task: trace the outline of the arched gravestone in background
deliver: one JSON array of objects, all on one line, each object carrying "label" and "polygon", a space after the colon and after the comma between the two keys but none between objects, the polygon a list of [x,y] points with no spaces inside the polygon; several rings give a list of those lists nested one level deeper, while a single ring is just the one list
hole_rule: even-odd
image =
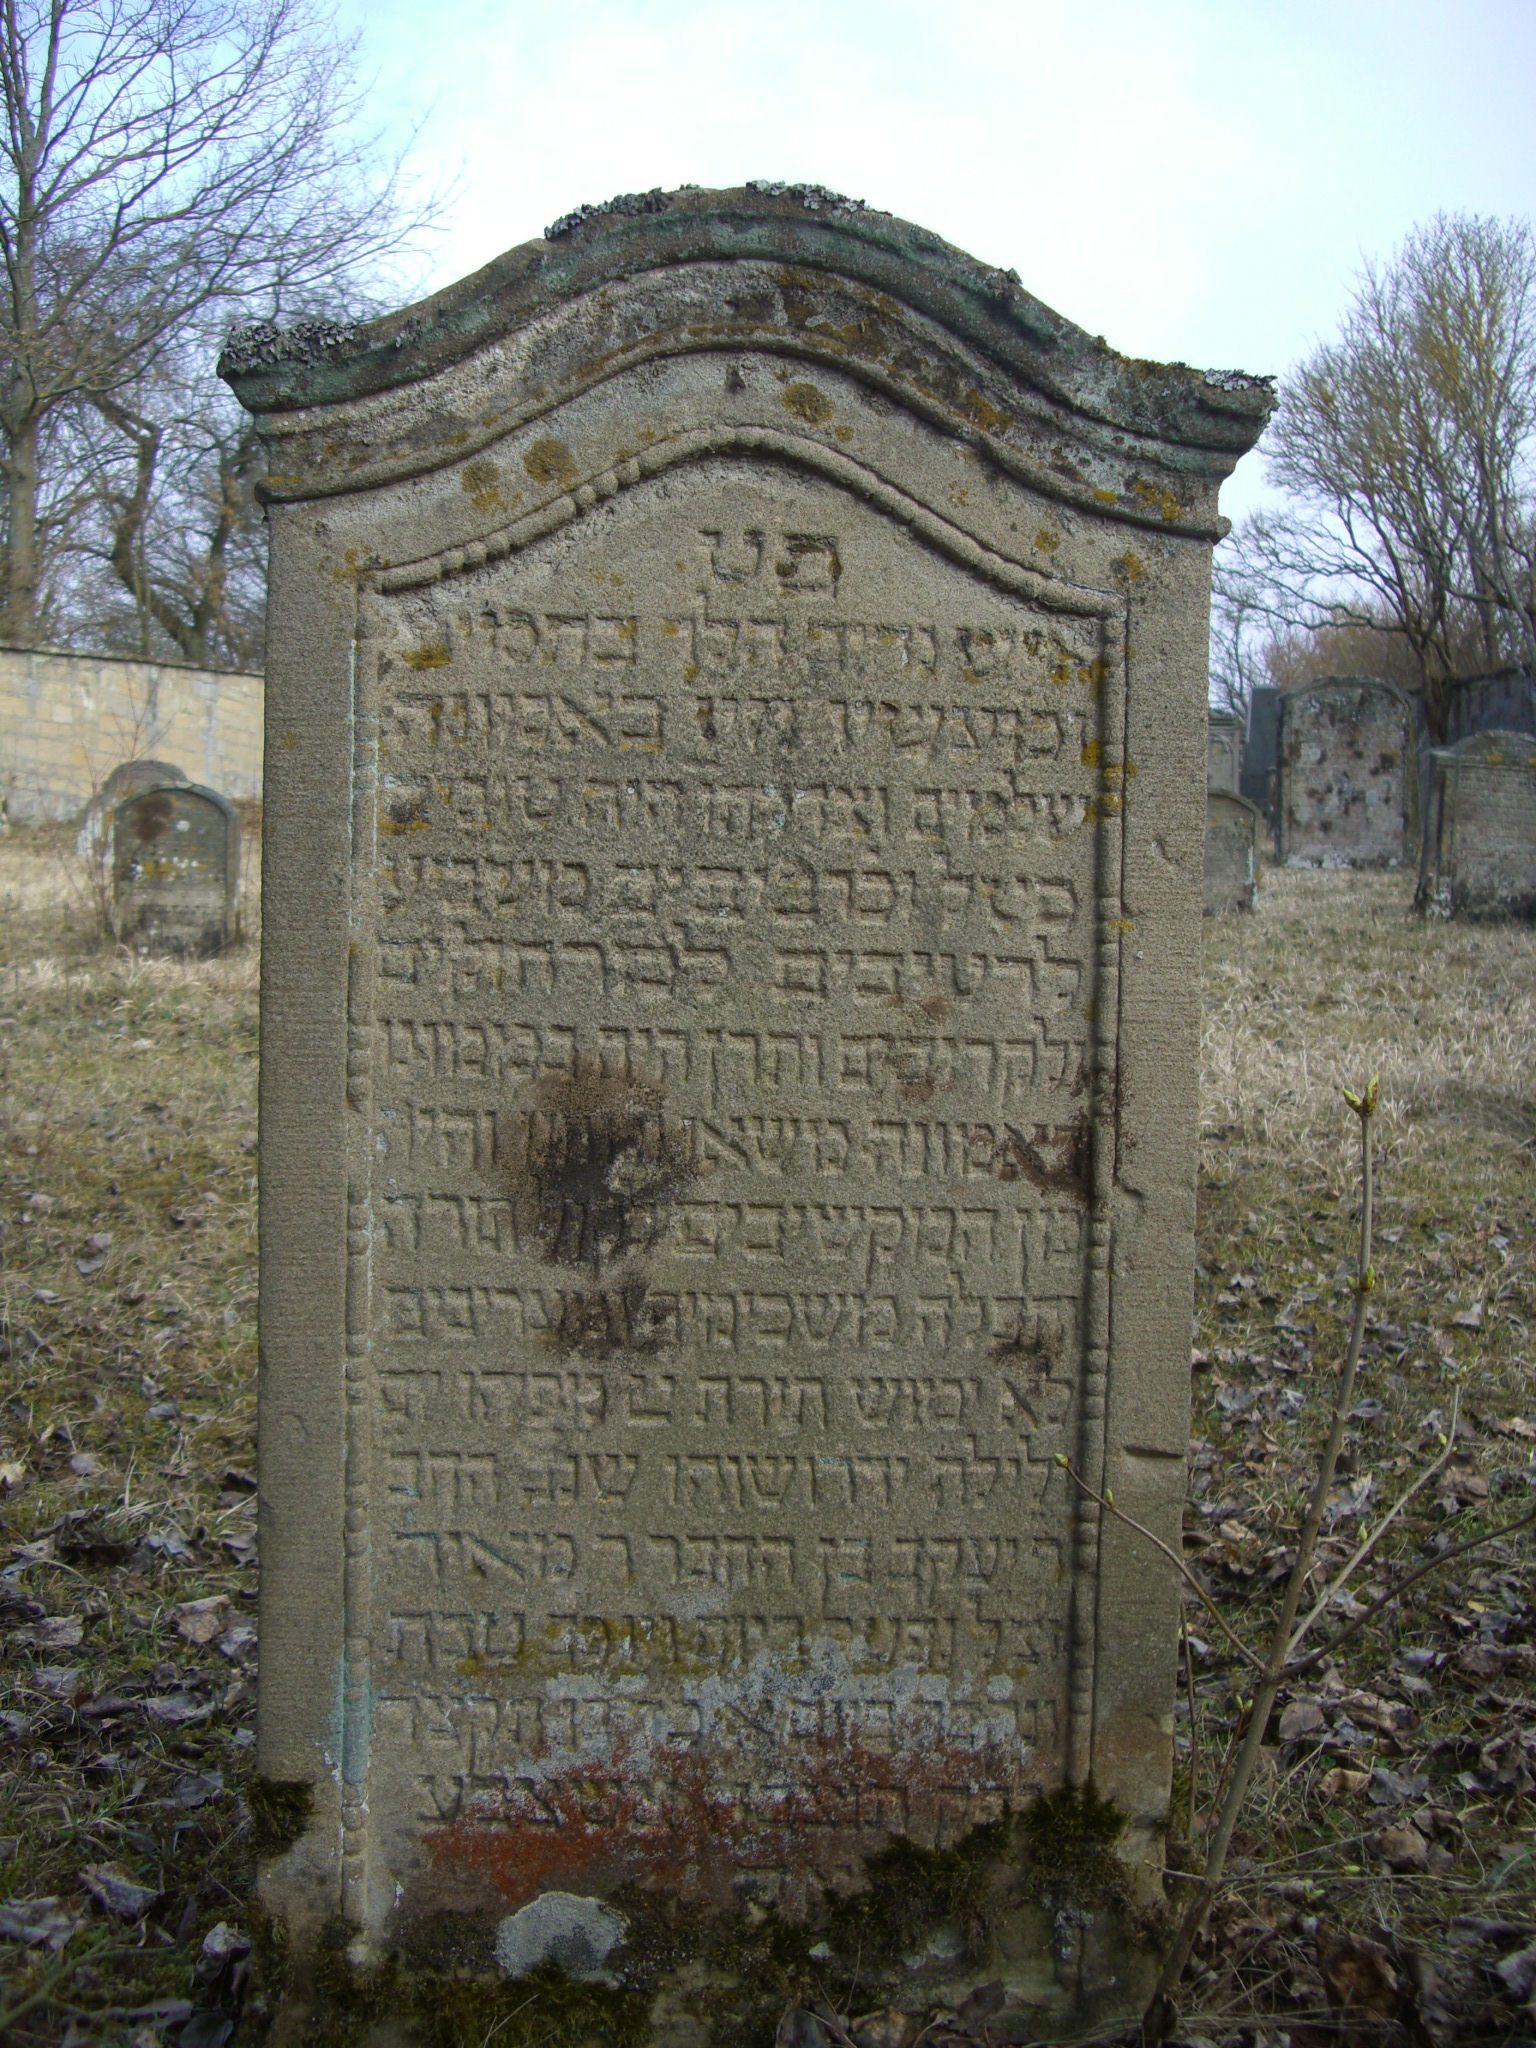
[{"label": "arched gravestone in background", "polygon": [[1235,911],[1253,911],[1257,906],[1257,846],[1261,815],[1257,807],[1230,790],[1208,791],[1203,873],[1203,906],[1206,916]]},{"label": "arched gravestone in background", "polygon": [[1209,789],[1238,791],[1242,765],[1242,725],[1234,712],[1212,710],[1208,715],[1207,785]]},{"label": "arched gravestone in background", "polygon": [[[994,272],[910,225],[809,188],[650,195],[577,215],[425,305],[349,335],[251,336],[222,366],[272,449],[262,1144],[263,1774],[313,1787],[313,1825],[264,1875],[266,1896],[300,1938],[336,1913],[407,1956],[454,1928],[455,1953],[488,1966],[505,1922],[537,1896],[671,1900],[696,1928],[750,1900],[825,1930],[838,1972],[856,1960],[826,1909],[888,1845],[988,1844],[1012,2003],[1066,2013],[1136,1996],[1124,1931],[1027,1904],[1006,1814],[1089,1776],[1126,1816],[1125,1852],[1146,1876],[1167,1814],[1178,1583],[1159,1557],[1072,1489],[1058,1452],[1176,1543],[1187,1435],[1209,570],[1218,484],[1260,430],[1273,396],[1261,381],[1123,361]],[[939,1942],[904,1994],[920,2002],[964,1974]],[[709,1995],[738,2018],[764,1990],[728,1980]],[[622,1944],[604,1967],[666,1990]]]},{"label": "arched gravestone in background", "polygon": [[1418,890],[1418,908],[1466,917],[1536,918],[1536,737],[1519,731],[1490,731],[1469,736],[1454,746],[1430,754],[1430,786]]},{"label": "arched gravestone in background", "polygon": [[143,788],[118,804],[110,814],[114,936],[135,951],[205,956],[218,953],[234,939],[238,926],[240,826],[234,806],[220,794],[189,784]]},{"label": "arched gravestone in background", "polygon": [[1289,864],[1334,867],[1400,865],[1415,846],[1418,786],[1413,754],[1413,718],[1406,698],[1394,685],[1369,677],[1330,677],[1281,693],[1278,756],[1278,835],[1280,860]]}]

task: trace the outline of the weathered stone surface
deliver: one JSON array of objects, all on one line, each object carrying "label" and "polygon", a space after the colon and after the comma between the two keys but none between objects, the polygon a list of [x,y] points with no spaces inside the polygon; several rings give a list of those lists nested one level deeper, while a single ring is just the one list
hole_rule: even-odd
[{"label": "weathered stone surface", "polygon": [[1393,685],[1368,677],[1324,678],[1281,695],[1278,768],[1279,851],[1282,862],[1315,866],[1394,866],[1400,864],[1413,844],[1417,818],[1417,779],[1413,759],[1413,720],[1406,698]]},{"label": "weathered stone surface", "polygon": [[1238,791],[1242,766],[1242,723],[1233,712],[1212,710],[1208,717],[1207,785],[1210,790]]},{"label": "weathered stone surface", "polygon": [[216,792],[184,783],[142,788],[114,808],[111,824],[114,932],[119,942],[141,952],[204,955],[220,952],[235,936],[238,920],[239,860],[239,818],[232,804]]},{"label": "weathered stone surface", "polygon": [[1418,895],[1419,908],[1458,916],[1524,918],[1536,917],[1536,739],[1529,733],[1496,731],[1472,735],[1451,748],[1433,750]]},{"label": "weathered stone surface", "polygon": [[[1263,424],[1267,385],[1124,362],[985,268],[905,224],[811,191],[665,194],[579,217],[410,314],[289,350],[267,338],[229,369],[272,444],[262,1088],[262,1772],[314,1788],[313,1825],[263,1881],[297,1938],[337,1913],[405,1952],[451,1925],[461,1955],[487,1966],[505,1918],[549,1892],[686,1902],[691,1925],[750,1901],[840,1939],[827,1914],[885,1846],[993,1842],[1007,1888],[1009,1812],[1089,1776],[1123,1811],[1133,1864],[1154,1865],[1169,1783],[1176,1581],[1071,1484],[1060,1455],[1173,1541],[1182,1499],[1191,1290],[1207,581],[1218,483]],[[1041,1890],[1008,1907],[1014,1992],[1060,2012],[1135,1995],[1123,1947],[1092,1919],[1054,1956]],[[936,1983],[959,1968],[937,1928],[912,1968]],[[657,2038],[702,2039],[673,1983]]]},{"label": "weathered stone surface", "polygon": [[1256,806],[1229,790],[1208,791],[1203,876],[1203,905],[1206,916],[1257,908],[1257,851],[1261,817]]},{"label": "weathered stone surface", "polygon": [[149,789],[190,785],[190,777],[172,763],[154,759],[134,759],[120,764],[107,775],[99,790],[80,815],[76,838],[76,855],[87,860],[100,858],[109,851],[112,838],[114,815],[119,805],[135,794]]}]

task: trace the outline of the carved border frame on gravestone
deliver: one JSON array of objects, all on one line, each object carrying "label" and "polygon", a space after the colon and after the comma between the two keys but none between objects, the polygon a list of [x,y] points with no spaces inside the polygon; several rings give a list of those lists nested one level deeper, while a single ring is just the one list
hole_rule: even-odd
[{"label": "carved border frame on gravestone", "polygon": [[[560,497],[475,544],[384,567],[358,579],[353,674],[350,834],[353,884],[347,994],[347,1222],[345,1278],[345,1547],[341,1593],[345,1670],[341,1723],[341,1910],[356,1925],[370,1923],[368,1776],[374,1702],[372,1599],[373,1402],[373,1187],[376,1170],[372,1086],[377,947],[369,890],[377,855],[380,715],[377,612],[381,600],[517,554],[649,478],[712,456],[750,456],[810,470],[866,502],[931,548],[1002,592],[1050,611],[1098,620],[1103,683],[1098,695],[1099,789],[1095,822],[1093,948],[1095,979],[1088,1222],[1083,1257],[1084,1301],[1074,1463],[1096,1488],[1103,1488],[1110,1361],[1113,1200],[1116,1174],[1120,951],[1123,940],[1123,789],[1126,754],[1126,600],[1048,577],[989,549],[865,465],[807,438],[768,428],[683,432],[581,482]],[[1093,1775],[1100,1510],[1087,1493],[1076,1493],[1069,1550],[1066,1776],[1081,1785]]]}]

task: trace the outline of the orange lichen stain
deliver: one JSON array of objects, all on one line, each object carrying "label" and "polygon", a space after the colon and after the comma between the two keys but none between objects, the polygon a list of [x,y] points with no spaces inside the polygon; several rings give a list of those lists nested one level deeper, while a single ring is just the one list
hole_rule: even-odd
[{"label": "orange lichen stain", "polygon": [[1108,929],[1124,933],[1129,933],[1135,930],[1134,920],[1121,918],[1123,919],[1109,920]]},{"label": "orange lichen stain", "polygon": [[1081,750],[1081,763],[1086,768],[1095,768],[1099,766],[1102,754],[1102,744],[1098,737],[1087,739]]},{"label": "orange lichen stain", "polygon": [[1143,504],[1155,509],[1166,522],[1175,523],[1184,516],[1187,508],[1173,492],[1163,485],[1149,481],[1134,474],[1129,481],[1130,492]]},{"label": "orange lichen stain", "polygon": [[[888,1751],[837,1738],[807,1741],[777,1777],[773,1807],[745,1805],[733,1792],[730,1756],[670,1747],[641,1761],[618,1744],[610,1757],[540,1774],[536,1798],[521,1789],[423,1834],[423,1842],[435,1873],[472,1872],[487,1878],[513,1909],[551,1888],[607,1895],[626,1882],[679,1898],[727,1903],[741,1870],[772,1867],[788,1872],[791,1896],[805,1897],[807,1882],[845,1886],[849,1868],[887,1844],[895,1793],[911,1834],[924,1846],[944,1847],[977,1824],[1000,1819],[1038,1791],[1037,1771],[1052,1769],[1053,1759],[1034,1758],[1032,1771],[1016,1750],[966,1748],[939,1738],[920,1749]],[[968,1811],[954,1812],[954,1786],[971,1787]]]},{"label": "orange lichen stain", "polygon": [[535,441],[523,456],[523,466],[533,480],[542,484],[558,483],[566,485],[574,481],[578,472],[570,448],[563,441],[546,437]]},{"label": "orange lichen stain", "polygon": [[495,464],[487,460],[479,460],[466,466],[461,479],[462,487],[477,511],[484,513],[507,510],[507,506],[498,485],[498,471]]},{"label": "orange lichen stain", "polygon": [[445,643],[433,643],[421,648],[404,650],[400,656],[407,666],[415,670],[426,670],[449,665],[451,658],[450,651]]},{"label": "orange lichen stain", "polygon": [[834,409],[832,401],[817,386],[805,381],[797,381],[790,384],[784,392],[782,401],[786,409],[809,424],[822,424],[832,417]]},{"label": "orange lichen stain", "polygon": [[1062,536],[1056,530],[1043,526],[1037,533],[1034,539],[1034,546],[1039,550],[1048,554],[1055,552],[1061,544]]},{"label": "orange lichen stain", "polygon": [[1107,504],[1116,504],[1119,500],[1116,492],[1100,487],[1096,487],[1092,494],[1096,501]]}]

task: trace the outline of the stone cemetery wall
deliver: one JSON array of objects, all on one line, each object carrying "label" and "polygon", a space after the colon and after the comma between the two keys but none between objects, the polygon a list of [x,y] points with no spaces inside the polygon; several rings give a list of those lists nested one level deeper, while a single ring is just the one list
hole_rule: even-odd
[{"label": "stone cemetery wall", "polygon": [[1461,916],[1525,918],[1536,916],[1536,737],[1519,731],[1475,734],[1451,748],[1435,750],[1431,757],[1431,790],[1426,818],[1418,897],[1419,908]]},{"label": "stone cemetery wall", "polygon": [[[1122,362],[998,274],[904,223],[805,187],[633,199],[576,215],[437,299],[340,342],[258,334],[224,365],[272,445],[271,725],[297,742],[269,753],[262,1110],[262,1773],[313,1789],[312,1826],[264,1875],[266,1898],[300,1940],[336,1914],[406,1958],[450,1928],[460,1956],[522,1969],[567,1912],[628,1931],[607,1966],[672,2004],[658,2040],[712,2039],[683,1981],[660,1982],[624,1916],[646,1894],[700,1916],[756,1905],[838,1934],[828,1906],[882,1849],[989,1841],[989,1884],[1022,1884],[1005,1817],[1089,1776],[1123,1813],[1132,1868],[1149,1871],[1167,1807],[1178,1583],[1071,1483],[1060,1456],[1176,1542],[1187,1426],[1208,572],[1219,482],[1263,425],[1268,385]],[[1135,1996],[1126,1938],[1090,1912],[1053,1953],[1048,1918],[1013,1895],[1009,2001],[1064,2012]],[[753,1986],[725,1980],[713,1998],[739,2017]]]},{"label": "stone cemetery wall", "polygon": [[1233,713],[1212,710],[1208,715],[1207,785],[1209,789],[1237,791],[1240,782],[1242,757],[1242,731],[1239,719]]},{"label": "stone cemetery wall", "polygon": [[0,649],[0,813],[12,822],[30,823],[77,818],[112,771],[122,763],[148,756],[171,760],[199,781],[237,799],[262,795],[262,677],[60,651]]},{"label": "stone cemetery wall", "polygon": [[234,938],[238,923],[240,841],[238,816],[232,804],[214,791],[180,784],[135,790],[112,810],[110,828],[114,936],[137,952],[208,956],[222,951]]},{"label": "stone cemetery wall", "polygon": [[1341,866],[1392,866],[1401,863],[1412,845],[1418,810],[1410,709],[1397,688],[1369,677],[1324,678],[1281,696],[1279,741],[1279,851],[1281,860],[1300,865]]},{"label": "stone cemetery wall", "polygon": [[1203,906],[1206,916],[1257,908],[1257,850],[1261,816],[1256,806],[1231,791],[1214,790],[1208,791],[1203,876]]}]

